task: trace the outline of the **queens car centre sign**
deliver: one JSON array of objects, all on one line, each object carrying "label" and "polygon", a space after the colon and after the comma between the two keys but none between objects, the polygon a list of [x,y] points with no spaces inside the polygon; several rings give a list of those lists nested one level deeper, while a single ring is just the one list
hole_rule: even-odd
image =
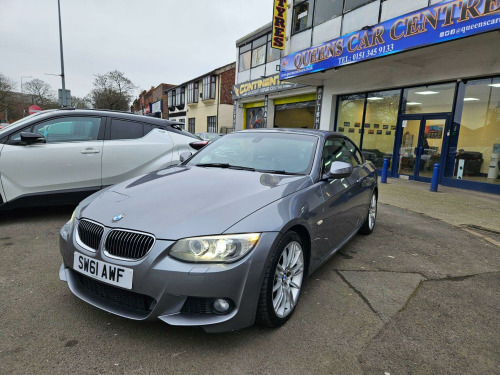
[{"label": "queens car centre sign", "polygon": [[500,0],[448,0],[384,22],[367,29],[355,32],[307,49],[286,56],[281,59],[280,79],[285,79],[312,73],[393,54],[407,50],[466,37],[500,28]]}]

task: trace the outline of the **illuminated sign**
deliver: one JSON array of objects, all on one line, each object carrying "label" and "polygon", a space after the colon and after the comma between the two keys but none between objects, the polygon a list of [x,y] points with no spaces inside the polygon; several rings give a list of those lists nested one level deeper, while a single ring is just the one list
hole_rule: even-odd
[{"label": "illuminated sign", "polygon": [[294,83],[280,81],[278,74],[272,76],[238,84],[233,86],[232,98],[235,99],[243,98],[245,97],[266,94],[279,91],[283,91],[306,86],[306,85]]},{"label": "illuminated sign", "polygon": [[272,42],[271,46],[274,48],[283,50],[285,45],[286,24],[287,8],[287,0],[274,0],[273,20],[272,25]]},{"label": "illuminated sign", "polygon": [[316,46],[286,56],[281,59],[280,80],[303,75],[393,54],[407,50],[466,37],[500,28],[500,0],[448,0],[406,15],[383,22],[368,29],[355,32]]}]

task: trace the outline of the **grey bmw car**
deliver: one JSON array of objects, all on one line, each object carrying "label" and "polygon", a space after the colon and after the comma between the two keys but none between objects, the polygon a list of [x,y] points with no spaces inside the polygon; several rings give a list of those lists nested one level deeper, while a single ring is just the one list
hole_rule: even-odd
[{"label": "grey bmw car", "polygon": [[364,160],[360,151],[347,137],[333,132],[299,129],[259,129],[232,133],[207,146],[180,164],[126,181],[97,192],[80,203],[69,222],[60,231],[60,249],[63,260],[59,273],[60,279],[67,282],[72,294],[103,310],[134,320],[158,319],[176,326],[202,326],[208,333],[239,329],[252,325],[256,320],[265,326],[278,327],[290,318],[299,300],[304,278],[318,268],[357,233],[370,234],[374,228],[377,210],[377,177],[374,165]]}]

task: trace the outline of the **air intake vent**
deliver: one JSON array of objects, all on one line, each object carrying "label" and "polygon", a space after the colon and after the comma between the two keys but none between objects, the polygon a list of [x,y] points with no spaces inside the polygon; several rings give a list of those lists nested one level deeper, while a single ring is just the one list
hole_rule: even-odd
[{"label": "air intake vent", "polygon": [[105,244],[105,254],[112,257],[134,260],[142,258],[150,251],[156,239],[152,235],[148,234],[131,231],[121,230],[112,230],[107,236]]},{"label": "air intake vent", "polygon": [[80,242],[88,248],[94,251],[98,251],[103,234],[104,230],[103,226],[84,219],[79,221],[78,228],[78,235]]}]

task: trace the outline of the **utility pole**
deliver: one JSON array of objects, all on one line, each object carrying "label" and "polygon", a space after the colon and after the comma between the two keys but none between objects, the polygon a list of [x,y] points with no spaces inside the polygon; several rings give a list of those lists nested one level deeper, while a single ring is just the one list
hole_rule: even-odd
[{"label": "utility pole", "polygon": [[59,25],[60,47],[61,68],[62,90],[62,106],[65,107],[67,106],[65,82],[64,66],[63,51],[62,32],[61,19],[60,0],[58,0],[58,9]]}]

